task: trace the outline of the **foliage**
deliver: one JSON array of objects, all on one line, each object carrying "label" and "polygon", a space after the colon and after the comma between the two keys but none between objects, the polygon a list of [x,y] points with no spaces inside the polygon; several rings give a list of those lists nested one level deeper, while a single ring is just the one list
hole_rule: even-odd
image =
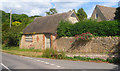
[{"label": "foliage", "polygon": [[87,33],[83,33],[79,35],[75,35],[75,39],[79,41],[83,40],[81,41],[91,40],[93,35],[89,32],[85,32]]},{"label": "foliage", "polygon": [[21,23],[17,21],[13,22],[12,23],[13,26],[18,26],[22,24],[23,23]]},{"label": "foliage", "polygon": [[9,22],[10,14],[11,13],[5,13],[4,11],[0,10],[0,12],[2,15],[1,14],[2,22],[2,23],[6,23]]},{"label": "foliage", "polygon": [[83,20],[85,21],[81,21],[74,24],[69,23],[71,22],[65,21],[61,21],[59,24],[59,26],[57,30],[58,37],[60,37],[65,36],[63,37],[68,36],[69,37],[74,36],[78,34],[83,34],[81,33],[89,32],[95,36],[120,36],[120,35],[119,31],[120,33],[119,24],[120,22],[115,20],[116,21],[103,21],[99,22],[92,20]]},{"label": "foliage", "polygon": [[119,6],[116,10],[115,15],[115,19],[116,19],[120,20],[120,8]]},{"label": "foliage", "polygon": [[57,13],[57,12],[56,8],[52,8],[48,11],[50,12],[46,12],[47,15],[52,15],[56,13]]},{"label": "foliage", "polygon": [[51,48],[48,48],[44,50],[43,53],[42,57],[50,58],[56,56],[54,55],[58,55],[58,54],[57,50],[55,50]]},{"label": "foliage", "polygon": [[86,57],[74,56],[74,59],[81,60],[89,61],[87,60],[96,61],[106,61],[106,60],[98,58],[92,58]]},{"label": "foliage", "polygon": [[24,24],[28,24],[29,19],[27,15],[25,14],[19,14],[21,15],[17,14],[12,14],[12,20],[13,22],[18,21]]},{"label": "foliage", "polygon": [[20,31],[21,33],[23,29],[32,22],[35,17],[39,17],[37,16],[28,17],[26,14],[12,14],[12,25],[13,25],[10,29],[10,18],[9,20],[10,16],[10,13],[7,13],[1,10],[0,9],[0,14],[1,12],[2,16],[0,16],[1,19],[2,17],[2,44],[4,44],[4,45],[9,47],[14,46],[18,46],[20,42],[22,32],[21,34]]},{"label": "foliage", "polygon": [[64,59],[66,55],[65,56],[65,52],[61,51],[62,52],[58,52],[58,51],[51,48],[48,48],[44,50],[43,53],[42,57],[51,58]]},{"label": "foliage", "polygon": [[66,36],[72,36],[71,32],[71,28],[74,26],[70,23],[72,22],[66,21],[62,21],[59,23],[59,27],[57,29],[57,33],[59,37]]},{"label": "foliage", "polygon": [[120,58],[111,58],[113,59],[107,58],[107,60],[106,61],[110,63],[120,64]]},{"label": "foliage", "polygon": [[31,16],[30,18],[41,17],[43,16],[35,15],[35,16]]},{"label": "foliage", "polygon": [[59,52],[59,53],[57,58],[60,59],[64,59],[66,56],[65,52],[63,51]]},{"label": "foliage", "polygon": [[9,28],[2,33],[2,43],[6,45],[7,46],[18,46],[20,42],[21,36],[23,34],[20,33],[23,29],[24,28],[27,26],[23,24],[19,26],[12,26],[12,28]]},{"label": "foliage", "polygon": [[77,12],[76,14],[81,22],[83,20],[86,18],[87,18],[87,14],[85,12],[83,8],[80,8]]},{"label": "foliage", "polygon": [[99,58],[95,58],[85,57],[75,56],[73,57],[65,57],[65,59],[73,60],[77,61],[76,60],[89,61],[101,61],[106,62],[107,60]]},{"label": "foliage", "polygon": [[13,50],[20,51],[27,52],[25,51],[30,52],[42,52],[42,50],[40,49],[22,49],[24,48],[20,49],[19,47],[2,47],[3,50],[10,50],[8,51]]}]

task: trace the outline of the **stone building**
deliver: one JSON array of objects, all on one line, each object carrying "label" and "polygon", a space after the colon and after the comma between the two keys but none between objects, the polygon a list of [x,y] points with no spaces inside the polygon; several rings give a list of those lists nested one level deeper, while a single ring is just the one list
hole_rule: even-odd
[{"label": "stone building", "polygon": [[45,16],[41,17],[35,18],[33,22],[28,25],[23,31],[23,33],[20,44],[20,48],[29,48],[40,49],[51,48],[55,48],[56,50],[56,36],[57,28],[59,24],[60,21],[63,20],[67,20],[73,23],[73,24],[79,21],[78,17],[76,15],[74,10],[72,11],[66,12],[64,13],[60,13],[52,15]]},{"label": "stone building", "polygon": [[108,7],[97,5],[96,6],[92,14],[91,19],[96,19],[98,21],[102,21],[107,20],[105,21],[114,20],[116,10],[117,9],[112,7]]}]

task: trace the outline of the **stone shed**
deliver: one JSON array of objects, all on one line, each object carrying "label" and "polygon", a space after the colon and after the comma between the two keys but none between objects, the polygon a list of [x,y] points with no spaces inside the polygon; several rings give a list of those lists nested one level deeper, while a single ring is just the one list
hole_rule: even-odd
[{"label": "stone shed", "polygon": [[56,48],[56,36],[57,28],[59,24],[60,21],[62,20],[66,20],[72,22],[73,24],[79,21],[77,16],[76,15],[74,10],[72,11],[67,12],[63,13],[60,13],[52,15],[45,16],[41,17],[35,18],[33,22],[28,25],[23,31],[23,33],[20,44],[20,48],[25,48],[38,49],[53,48],[57,49]]}]

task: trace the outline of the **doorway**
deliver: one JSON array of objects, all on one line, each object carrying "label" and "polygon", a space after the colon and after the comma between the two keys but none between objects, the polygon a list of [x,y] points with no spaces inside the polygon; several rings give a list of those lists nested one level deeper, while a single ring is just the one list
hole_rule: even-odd
[{"label": "doorway", "polygon": [[45,48],[51,48],[51,43],[50,34],[45,34]]}]

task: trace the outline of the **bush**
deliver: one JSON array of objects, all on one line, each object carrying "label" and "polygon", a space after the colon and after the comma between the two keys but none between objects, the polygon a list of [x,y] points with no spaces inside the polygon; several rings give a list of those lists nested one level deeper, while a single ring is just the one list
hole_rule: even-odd
[{"label": "bush", "polygon": [[67,36],[72,36],[71,29],[73,26],[71,23],[72,22],[66,21],[61,21],[59,24],[59,28],[58,26],[57,31],[58,37]]},{"label": "bush", "polygon": [[83,40],[81,41],[87,41],[92,39],[93,35],[91,33],[87,32],[85,33],[83,33],[79,35],[75,35],[75,39],[79,41]]},{"label": "bush", "polygon": [[58,59],[63,59],[67,56],[66,55],[64,51],[60,51],[62,52],[58,53]]},{"label": "bush", "polygon": [[58,51],[51,48],[48,48],[44,50],[43,53],[42,57],[51,58],[64,59],[66,55],[65,56],[65,52],[61,51],[62,52],[56,52]]},{"label": "bush", "polygon": [[74,58],[70,57],[67,57],[67,56],[63,59],[68,59],[72,60]]},{"label": "bush", "polygon": [[21,23],[17,21],[13,22],[12,23],[13,26],[18,26],[22,24],[23,23]]},{"label": "bush", "polygon": [[42,57],[51,58],[51,57],[56,58],[57,58],[58,53],[57,50],[55,50],[51,48],[48,48],[44,50],[43,53]]},{"label": "bush", "polygon": [[108,58],[106,61],[110,63],[112,63],[119,64],[120,62],[120,58],[111,58],[113,59]]},{"label": "bush", "polygon": [[116,21],[103,21],[99,22],[92,20],[83,20],[85,21],[81,21],[74,24],[72,24],[69,22],[65,21],[61,21],[59,24],[59,26],[57,30],[58,37],[67,36],[69,37],[74,36],[78,34],[83,34],[81,33],[89,32],[94,35],[97,36],[120,36],[120,35],[119,31],[120,33],[119,24],[120,22],[115,20]]},{"label": "bush", "polygon": [[[23,29],[24,28],[27,26],[24,24],[22,24],[18,26],[13,26],[10,28],[9,28],[6,30],[2,32],[2,43],[6,45],[5,46],[9,47],[14,46],[18,46],[20,42],[22,34],[21,32]],[[4,28],[5,28],[5,27],[4,26]]]}]

